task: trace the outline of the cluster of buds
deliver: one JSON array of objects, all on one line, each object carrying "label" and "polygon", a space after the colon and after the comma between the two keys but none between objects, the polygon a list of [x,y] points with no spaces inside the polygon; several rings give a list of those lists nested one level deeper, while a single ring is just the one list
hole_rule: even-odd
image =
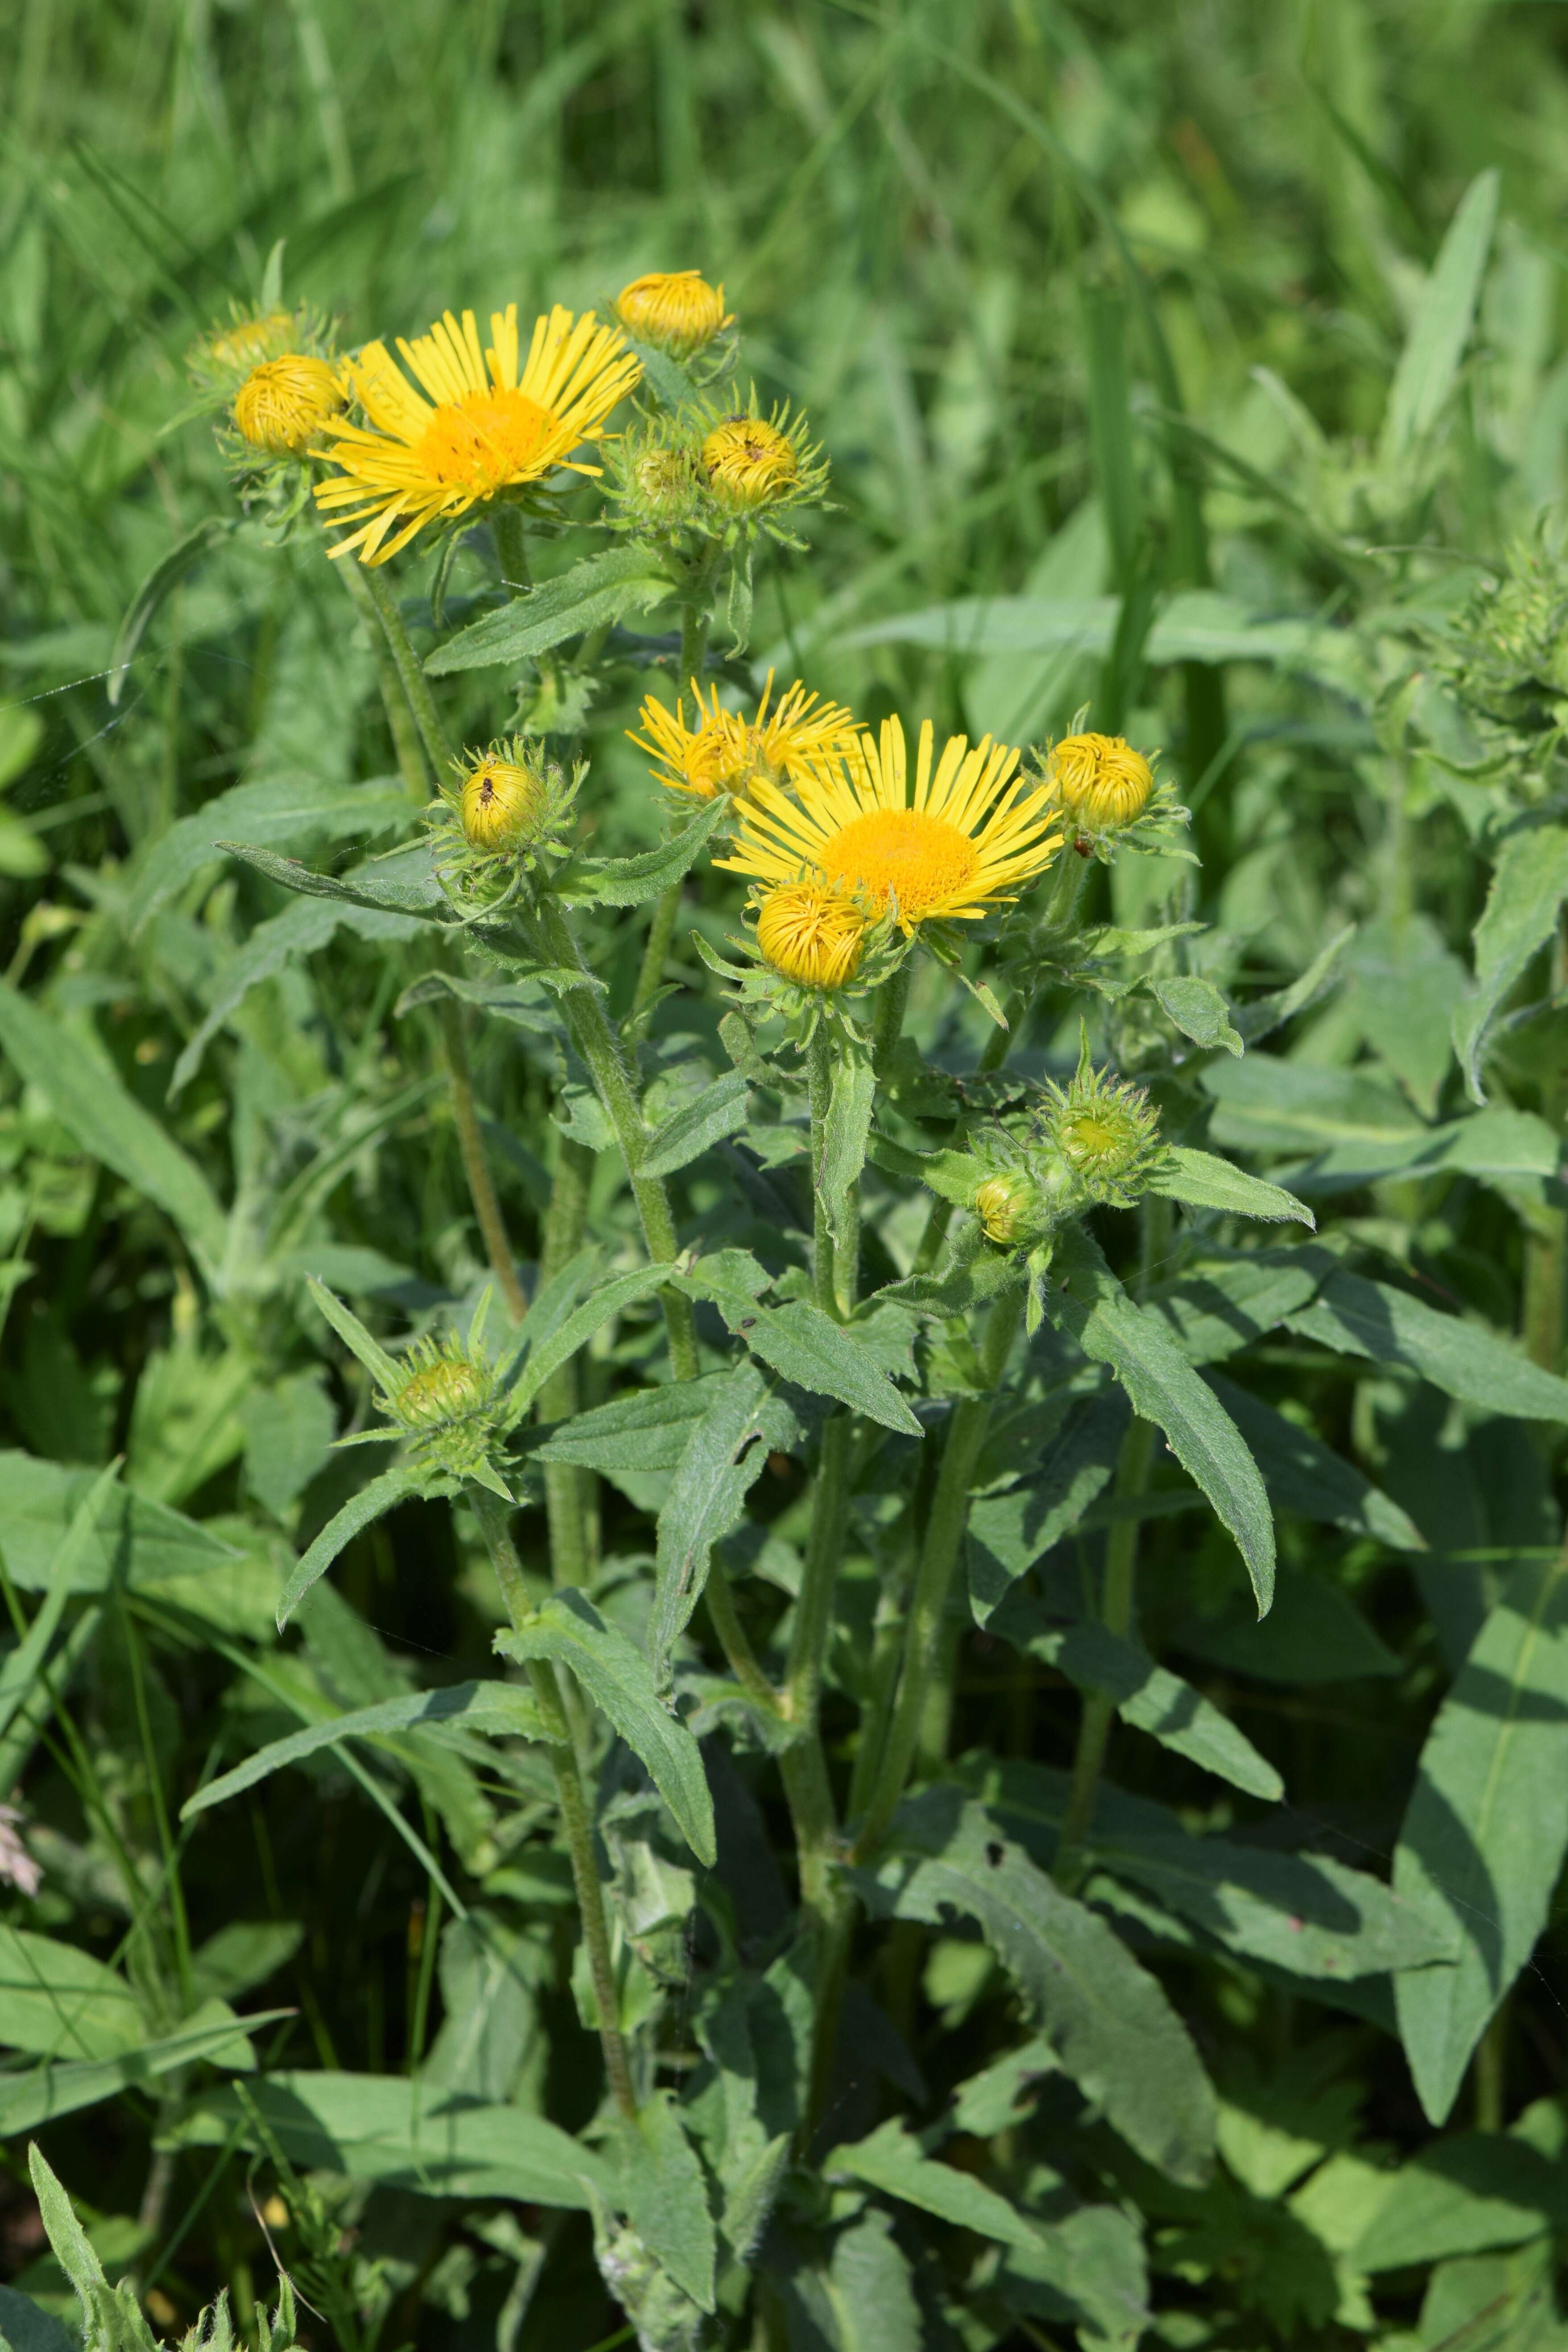
[{"label": "cluster of buds", "polygon": [[454,766],[454,779],[426,813],[436,852],[436,869],[444,889],[468,920],[487,920],[511,904],[546,857],[564,857],[570,845],[565,834],[584,771],[566,772],[527,737],[513,737],[466,754]]},{"label": "cluster of buds", "polygon": [[804,416],[792,416],[787,402],[762,415],[754,387],[744,408],[705,401],[643,418],[606,450],[611,478],[610,521],[615,528],[672,541],[687,534],[734,545],[763,534],[795,547],[787,519],[794,509],[820,500],[828,471]]},{"label": "cluster of buds", "polygon": [[973,1212],[987,1240],[1001,1249],[1037,1251],[1064,1222],[1096,1206],[1131,1207],[1148,1188],[1164,1158],[1158,1113],[1141,1087],[1093,1067],[1084,1036],[1078,1070],[1067,1087],[1047,1081],[1023,1130],[993,1123],[978,1130],[963,1154],[941,1153],[931,1164],[931,1180],[937,1188]]},{"label": "cluster of buds", "polygon": [[1533,799],[1547,759],[1568,730],[1568,567],[1543,530],[1511,549],[1501,569],[1483,573],[1455,616],[1440,625],[1435,670],[1477,730],[1481,764],[1490,761]]}]

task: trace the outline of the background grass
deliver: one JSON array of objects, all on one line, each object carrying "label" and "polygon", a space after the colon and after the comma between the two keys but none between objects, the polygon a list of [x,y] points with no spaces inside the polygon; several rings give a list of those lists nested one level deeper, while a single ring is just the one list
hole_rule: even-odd
[{"label": "background grass", "polygon": [[[835,501],[809,555],[772,559],[760,576],[755,648],[857,709],[1037,739],[1093,694],[1099,718],[1159,741],[1199,812],[1199,899],[1226,981],[1265,983],[1298,971],[1340,920],[1384,912],[1410,878],[1461,945],[1483,882],[1457,818],[1438,812],[1415,868],[1389,857],[1385,748],[1366,717],[1269,671],[1145,671],[1053,655],[938,654],[874,626],[959,596],[1216,587],[1264,611],[1362,613],[1384,578],[1345,550],[1395,534],[1369,456],[1425,269],[1473,175],[1501,166],[1504,220],[1474,375],[1440,484],[1414,526],[1464,570],[1562,498],[1568,400],[1562,277],[1568,179],[1568,20],[1560,8],[1450,0],[840,5],[479,0],[468,5],[21,0],[0,170],[0,753],[15,824],[0,843],[0,954],[96,1029],[127,1082],[227,1186],[264,1108],[296,1151],[338,1145],[365,1090],[386,1103],[429,1048],[393,1018],[386,959],[354,940],[264,990],[169,1109],[169,1071],[265,898],[214,876],[141,929],[126,893],[148,845],[224,788],[285,771],[371,776],[391,767],[365,646],[347,644],[337,588],[308,553],[225,547],[164,605],[112,703],[106,677],[117,625],[148,568],[229,496],[205,425],[164,430],[186,399],[183,352],[233,302],[248,305],[279,237],[289,292],[341,318],[344,340],[420,330],[445,307],[589,305],[643,268],[700,265],[724,282],[762,391],[805,405],[832,462]],[[76,1464],[130,1448],[132,1483],[229,1526],[239,1445],[202,1437],[199,1404],[238,1342],[208,1323],[157,1219],[83,1161],[33,1099],[0,1112],[0,1237],[16,1260],[0,1372],[7,1444]],[[255,1805],[245,1838],[193,1840],[184,1890],[196,1943],[232,1918],[300,1918],[309,1932],[279,1996],[300,2004],[289,2062],[395,2069],[443,2013],[423,1953],[429,1885],[402,1846],[339,1801],[293,1811]],[[1233,1695],[1251,1733],[1361,1854],[1387,1853],[1442,1668],[1426,1621],[1372,1555],[1337,1564],[1405,1664],[1396,1705],[1257,1675]],[[237,2194],[215,2197],[168,2251],[202,2184],[150,2158],[154,2103],[132,2099],[52,2134],[51,2151],[121,2260],[140,2259],[183,2323],[226,2281],[244,2308],[265,2251]],[[165,1649],[138,1711],[139,1634],[127,1615],[82,1701],[89,1784],[132,1849],[155,1853],[160,1775],[192,1787],[234,1711],[267,1702],[216,1654]],[[477,1270],[449,1126],[407,1112],[403,1153],[344,1150],[333,1236],[393,1258],[413,1303]],[[440,1511],[412,1508],[352,1557],[343,1589],[404,1661],[483,1655],[487,1603]],[[430,2343],[488,2342],[515,2261],[411,2199],[377,2207],[368,2245],[386,2252],[401,2327]],[[57,1926],[107,1955],[142,1927],[100,1884],[68,1747],[34,1790]],[[1409,1227],[1405,1259],[1505,1327],[1514,1322],[1518,1233],[1495,1201]],[[595,709],[591,814],[618,847],[656,829],[626,682]],[[1521,1994],[1508,2074],[1509,2107],[1565,2079],[1559,1937]],[[534,2325],[572,2347],[616,2326],[573,2224]],[[1393,2044],[1358,2044],[1369,2145],[1415,2149],[1427,2136]],[[1342,1399],[1321,1414],[1415,1491],[1439,1431],[1382,1433],[1365,1389],[1353,1433]],[[1224,1982],[1200,1995],[1209,2051],[1293,2031]],[[1172,1542],[1154,1626],[1225,1591],[1231,1568]],[[539,1074],[489,1048],[488,1103],[514,1136],[538,1119]],[[1289,2340],[1317,2305],[1258,2289],[1230,2342]],[[1378,1048],[1364,990],[1303,1047],[1327,1063]],[[47,2293],[30,2202],[18,2186],[7,2212],[12,2268]],[[1182,878],[1160,867],[1117,869],[1117,911],[1131,917]],[[312,1361],[286,1310],[261,1313],[273,1376]],[[542,1177],[524,1149],[505,1165],[510,1213],[528,1233]],[[927,1983],[919,2017],[963,2037],[968,2011],[958,1984]],[[323,1470],[289,1524],[298,1545],[342,1497]],[[1303,458],[1271,382],[1287,385],[1326,437]],[[982,1657],[967,1691],[976,1737],[1004,1703]],[[1267,1370],[1278,1399],[1310,1393],[1309,1372],[1281,1349]],[[1496,1496],[1532,1492],[1533,1471],[1499,1457],[1488,1471]],[[572,2124],[579,2090],[555,2061],[550,2110]],[[455,595],[483,578],[479,552],[459,560]],[[1032,1737],[1021,1687],[1008,1738]]]}]

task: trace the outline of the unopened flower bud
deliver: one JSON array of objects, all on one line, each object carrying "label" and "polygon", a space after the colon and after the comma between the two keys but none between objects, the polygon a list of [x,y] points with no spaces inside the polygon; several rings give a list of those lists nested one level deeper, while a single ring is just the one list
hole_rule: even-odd
[{"label": "unopened flower bud", "polygon": [[776,971],[804,986],[826,989],[841,988],[852,979],[860,962],[868,920],[853,897],[809,880],[778,886],[764,896],[757,919],[757,942],[760,954]]},{"label": "unopened flower bud", "polygon": [[1000,1246],[1012,1247],[1037,1231],[1041,1223],[1039,1198],[1026,1178],[996,1175],[983,1181],[976,1192],[973,1205],[988,1239]]},{"label": "unopened flower bud", "polygon": [[468,1360],[443,1356],[422,1365],[391,1400],[397,1416],[411,1427],[432,1428],[464,1418],[486,1402],[489,1387],[479,1368]]},{"label": "unopened flower bud", "polygon": [[617,319],[628,333],[678,359],[690,358],[709,344],[733,320],[724,310],[723,289],[708,284],[697,269],[672,273],[648,273],[623,288],[613,307]]},{"label": "unopened flower bud", "polygon": [[1092,832],[1123,829],[1142,815],[1153,790],[1153,774],[1149,761],[1122,738],[1085,732],[1066,738],[1052,749],[1046,773],[1064,808]]},{"label": "unopened flower bud", "polygon": [[786,497],[795,485],[800,470],[799,455],[792,436],[769,422],[754,416],[738,415],[723,419],[708,434],[701,446],[701,463],[710,488],[721,503],[741,511],[764,509]]},{"label": "unopened flower bud", "polygon": [[500,854],[529,844],[536,836],[548,798],[542,780],[525,766],[488,752],[479,758],[462,783],[459,804],[461,828],[470,846],[486,854]]},{"label": "unopened flower bud", "polygon": [[346,396],[337,369],[325,361],[300,352],[263,361],[252,369],[234,396],[233,421],[241,436],[253,447],[276,457],[302,456],[328,421],[344,407]]}]

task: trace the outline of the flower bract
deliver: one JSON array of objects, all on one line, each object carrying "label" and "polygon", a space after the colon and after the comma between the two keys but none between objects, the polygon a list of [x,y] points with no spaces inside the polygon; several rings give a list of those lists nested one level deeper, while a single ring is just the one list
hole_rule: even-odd
[{"label": "flower bract", "polygon": [[417,391],[380,342],[370,343],[349,366],[350,380],[367,423],[340,425],[329,453],[342,477],[318,485],[315,497],[329,518],[356,526],[333,549],[334,554],[355,551],[368,565],[386,562],[428,524],[454,520],[479,506],[534,485],[562,466],[584,474],[598,470],[572,453],[601,435],[611,410],[637,380],[641,370],[619,331],[557,307],[535,324],[526,358],[521,360],[515,304],[490,319],[491,343],[482,350],[473,313],[447,314],[426,335],[397,345]]},{"label": "flower bract", "polygon": [[774,970],[805,987],[838,989],[853,979],[860,962],[868,924],[866,914],[853,897],[810,879],[779,885],[763,897],[756,921],[757,947],[763,960]]},{"label": "flower bract", "polygon": [[906,935],[926,921],[976,919],[1012,898],[1049,864],[1062,838],[1047,787],[1026,792],[1016,772],[1018,752],[985,739],[972,749],[964,737],[951,738],[933,766],[934,739],[930,721],[920,730],[913,778],[910,778],[902,724],[895,718],[884,722],[879,740],[863,733],[846,758],[815,764],[794,781],[798,804],[768,782],[755,781],[742,804],[734,856],[714,862],[764,882],[787,882],[813,871],[841,890],[860,893],[879,914],[892,910]]},{"label": "flower bract", "polygon": [[771,672],[754,720],[722,707],[713,687],[710,707],[697,680],[690,681],[698,723],[688,726],[684,697],[672,712],[650,695],[638,713],[645,733],[630,738],[655,761],[658,780],[670,788],[707,800],[722,792],[743,797],[759,780],[776,784],[802,772],[811,763],[853,745],[856,723],[844,707],[821,701],[797,680],[785,690],[769,715],[773,678]]},{"label": "flower bract", "polygon": [[679,272],[645,274],[623,288],[613,305],[616,317],[628,333],[678,359],[687,359],[700,351],[734,320],[724,310],[723,286],[710,286],[696,269]]},{"label": "flower bract", "polygon": [[249,371],[235,395],[232,412],[236,429],[251,447],[275,457],[301,456],[345,404],[346,396],[338,367],[310,354],[292,352],[261,361]]}]

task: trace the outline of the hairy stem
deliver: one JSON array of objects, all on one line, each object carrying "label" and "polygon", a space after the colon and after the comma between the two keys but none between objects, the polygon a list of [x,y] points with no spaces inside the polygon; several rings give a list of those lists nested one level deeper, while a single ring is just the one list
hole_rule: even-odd
[{"label": "hairy stem", "polygon": [[[710,600],[718,551],[710,549],[697,560],[688,574],[682,603],[678,698],[690,687],[699,694],[698,722],[701,718],[700,688],[712,619]],[[679,914],[684,885],[677,880],[656,901],[628,1017],[634,1020],[647,1009],[659,989]]]},{"label": "hairy stem", "polygon": [[[589,1580],[593,1564],[589,1530],[593,1473],[574,1464],[547,1461],[542,1466],[552,1577],[557,1585],[584,1585]],[[542,1223],[540,1262],[540,1286],[553,1278],[583,1246],[594,1155],[585,1146],[561,1137],[550,1204]],[[579,1366],[575,1354],[561,1364],[542,1387],[537,1402],[541,1420],[571,1421],[580,1409]]]},{"label": "hairy stem", "polygon": [[[1109,1695],[1092,1690],[1083,1700],[1068,1801],[1058,1841],[1054,1875],[1069,1889],[1082,1874],[1083,1843],[1090,1828],[1115,1707]],[[1113,1524],[1107,1538],[1100,1612],[1101,1621],[1109,1632],[1123,1639],[1131,1633],[1134,1622],[1139,1522],[1131,1517]],[[1136,1418],[1129,1427],[1121,1452],[1116,1491],[1119,1499],[1133,1500],[1145,1490],[1156,1435],[1152,1424]]]},{"label": "hairy stem", "polygon": [[[549,1662],[531,1661],[526,1671],[546,1727],[549,1748],[598,2015],[598,2028],[607,2078],[616,2105],[623,2116],[634,2118],[638,2108],[619,2021],[610,1937],[597,1866],[593,1823],[571,1735],[559,1676]],[[469,1480],[465,1490],[479,1519],[510,1616],[518,1627],[531,1614],[521,1566],[510,1529],[510,1507],[488,1489]]]},{"label": "hairy stem", "polygon": [[[447,775],[453,765],[452,752],[425,674],[411,642],[397,603],[382,567],[361,566],[361,572],[386,641],[434,776],[438,780]],[[338,559],[352,563],[354,557]]]},{"label": "hairy stem", "polygon": [[661,985],[682,902],[684,884],[679,880],[663,892],[656,901],[627,1018],[634,1022],[650,1006]]},{"label": "hairy stem", "polygon": [[351,557],[333,565],[367,626],[378,683],[401,778],[412,802],[422,807],[430,796],[431,782],[418,730],[364,568]]},{"label": "hairy stem", "polygon": [[738,1615],[732,1586],[721,1558],[716,1549],[710,1555],[705,1594],[710,1620],[733,1675],[754,1705],[772,1717],[782,1717],[783,1709],[779,1696],[764,1673]]},{"label": "hairy stem", "polygon": [[521,1323],[527,1310],[527,1302],[514,1262],[485,1150],[473,1093],[464,1031],[464,1008],[455,998],[446,996],[440,1008],[454,1115],[465,1171],[488,1260],[513,1323]]},{"label": "hairy stem", "polygon": [[[650,1257],[656,1262],[674,1260],[679,1247],[672,1209],[663,1179],[642,1172],[649,1137],[632,1076],[598,992],[588,984],[567,991],[563,1004],[575,1046],[589,1069],[621,1149]],[[698,1362],[695,1319],[690,1301],[679,1292],[668,1288],[660,1294],[668,1339],[672,1375],[679,1381],[697,1377]],[[549,961],[587,974],[575,938],[558,905],[546,898],[539,913],[540,929]]]},{"label": "hairy stem", "polygon": [[502,583],[514,597],[531,585],[531,575],[527,554],[525,520],[520,508],[501,500],[492,509],[491,521]]},{"label": "hairy stem", "polygon": [[872,1054],[878,1082],[885,1082],[902,1029],[912,977],[912,959],[907,956],[895,972],[884,982],[878,995],[874,1015]]},{"label": "hairy stem", "polygon": [[982,1351],[984,1394],[963,1399],[953,1408],[906,1622],[901,1669],[891,1723],[855,1850],[861,1855],[871,1853],[885,1836],[915,1754],[930,1682],[941,1658],[945,1612],[966,1522],[971,1483],[990,1422],[994,1401],[1023,1311],[1022,1287],[998,1297],[990,1308]]}]

